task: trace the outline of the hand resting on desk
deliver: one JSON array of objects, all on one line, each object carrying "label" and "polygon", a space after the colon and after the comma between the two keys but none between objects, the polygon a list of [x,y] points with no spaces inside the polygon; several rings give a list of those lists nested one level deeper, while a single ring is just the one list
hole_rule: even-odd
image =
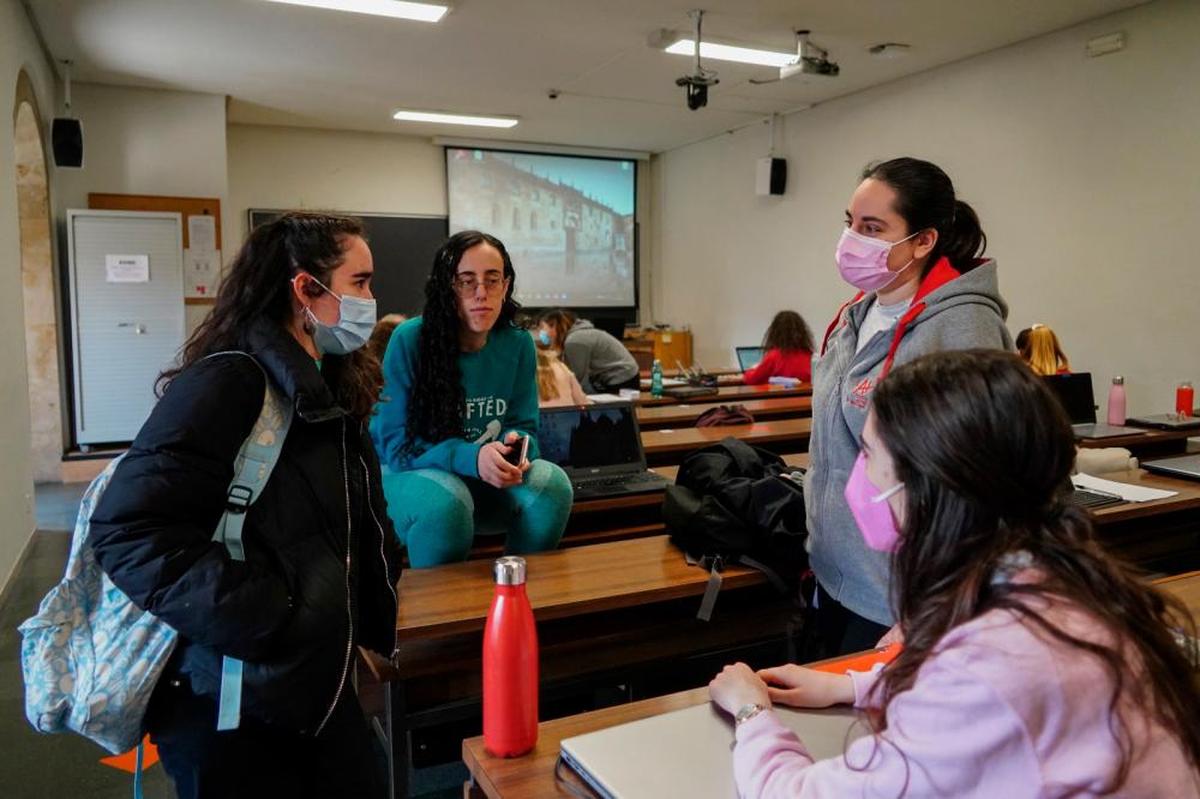
[{"label": "hand resting on desk", "polygon": [[747,704],[757,704],[768,707],[775,703],[794,707],[821,708],[837,704],[852,704],[854,699],[853,683],[849,675],[821,672],[790,664],[761,670],[756,673],[743,663],[736,663],[725,667],[710,683],[710,696],[713,702],[732,715]]}]

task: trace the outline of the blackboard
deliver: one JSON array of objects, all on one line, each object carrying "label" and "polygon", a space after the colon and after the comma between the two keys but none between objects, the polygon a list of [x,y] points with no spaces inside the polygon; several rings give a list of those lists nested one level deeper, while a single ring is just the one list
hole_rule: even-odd
[{"label": "blackboard", "polygon": [[[379,317],[391,313],[401,313],[411,317],[421,314],[424,304],[424,287],[433,263],[434,254],[448,236],[448,221],[446,217],[422,216],[406,216],[362,213],[348,213],[363,222],[374,262],[375,274],[372,283],[373,292],[377,300]],[[249,209],[251,228],[274,219],[284,212],[279,210]]]}]

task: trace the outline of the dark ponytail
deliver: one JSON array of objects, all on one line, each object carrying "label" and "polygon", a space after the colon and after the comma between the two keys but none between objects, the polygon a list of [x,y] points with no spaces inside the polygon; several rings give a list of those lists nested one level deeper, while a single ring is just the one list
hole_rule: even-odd
[{"label": "dark ponytail", "polygon": [[867,166],[862,175],[862,179],[872,178],[888,184],[897,194],[896,211],[907,222],[909,234],[925,229],[935,229],[939,237],[925,264],[926,273],[944,256],[957,271],[964,272],[976,267],[976,261],[986,249],[986,238],[974,209],[964,201],[957,199],[952,182],[946,173],[933,163],[909,157],[903,157]]}]

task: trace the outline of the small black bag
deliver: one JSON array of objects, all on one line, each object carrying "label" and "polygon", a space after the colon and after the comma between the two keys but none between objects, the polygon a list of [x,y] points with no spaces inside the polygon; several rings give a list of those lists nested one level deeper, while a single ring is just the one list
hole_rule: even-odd
[{"label": "small black bag", "polygon": [[803,470],[788,467],[779,456],[756,448],[732,437],[687,455],[680,467],[675,485],[667,487],[662,514],[672,541],[692,558],[718,571],[723,563],[739,563],[761,570],[782,593],[794,593],[807,566],[805,508],[803,494]]}]

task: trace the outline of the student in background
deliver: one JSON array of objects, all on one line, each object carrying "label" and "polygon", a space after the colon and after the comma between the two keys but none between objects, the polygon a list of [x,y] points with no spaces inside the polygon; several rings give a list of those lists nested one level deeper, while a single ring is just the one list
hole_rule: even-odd
[{"label": "student in background", "polygon": [[1028,337],[1032,328],[1024,328],[1018,332],[1014,339],[1014,345],[1017,352],[1020,353],[1027,347]]},{"label": "student in background", "polygon": [[[144,723],[179,796],[383,797],[388,790],[373,753],[374,741],[354,692],[352,654],[357,643],[387,655],[394,651],[396,600],[401,554],[385,510],[378,462],[366,428],[380,389],[379,366],[364,345],[376,318],[370,286],[374,265],[359,222],[350,218],[293,212],[254,229],[233,261],[211,312],[185,345],[179,365],[160,376],[162,395],[98,502],[92,517],[90,543],[102,568],[117,587],[179,632],[178,643],[151,696]],[[234,560],[213,535],[227,501],[236,456],[259,417],[268,384],[296,408],[277,464],[244,522],[245,560]],[[244,660],[241,722],[235,730],[216,731],[223,656]]]},{"label": "student in background", "polygon": [[767,329],[762,346],[765,352],[762,362],[743,374],[743,382],[748,385],[767,383],[770,378],[778,376],[795,378],[805,382],[811,382],[811,362],[813,347],[812,334],[802,317],[794,311],[786,310],[777,313]]},{"label": "student in background", "polygon": [[1047,325],[1035,324],[1028,331],[1022,342],[1019,333],[1017,347],[1021,356],[1036,374],[1045,375],[1070,374],[1070,364],[1055,333]]},{"label": "student in background", "polygon": [[575,375],[586,393],[617,393],[621,388],[636,389],[640,387],[639,368],[633,356],[620,341],[611,335],[594,327],[590,321],[581,319],[571,310],[555,309],[544,313],[540,318],[537,336],[542,345],[559,351],[562,360]]},{"label": "student in background", "polygon": [[545,346],[539,341],[536,348],[537,366],[537,382],[539,398],[539,408],[589,404],[590,400],[583,391],[575,375],[560,361],[556,352]]},{"label": "student in background", "polygon": [[875,388],[893,367],[938,350],[983,347],[1011,350],[1011,340],[1004,323],[1007,308],[999,294],[995,261],[979,259],[987,242],[974,210],[956,197],[950,178],[932,162],[902,157],[867,168],[848,205],[845,227],[834,254],[841,277],[859,290],[829,325],[813,370],[813,427],[810,445],[811,465],[805,480],[809,554],[817,584],[805,660],[871,648],[894,621],[888,597],[890,574],[888,558],[865,547],[844,496],[845,485],[861,449],[862,430]]},{"label": "student in background", "polygon": [[[518,305],[512,298],[516,273],[501,241],[479,231],[464,231],[451,236],[438,252],[425,289],[426,301],[423,316],[406,321],[395,330],[383,362],[384,389],[370,430],[389,473],[384,475],[384,491],[397,533],[407,546],[410,563],[419,568],[466,559],[476,532],[507,532],[506,551],[517,554],[556,548],[573,502],[570,481],[559,467],[537,456],[538,397],[535,347],[528,333],[513,324]],[[528,457],[517,465],[506,459],[523,436],[529,436]]]},{"label": "student in background", "polygon": [[[888,553],[895,578],[893,600],[905,644],[893,662],[871,672],[825,673],[790,665],[754,672],[741,663],[728,667],[709,685],[714,703],[741,717],[733,754],[738,795],[761,797],[888,796],[1068,797],[1073,796],[1200,797],[1200,702],[1194,670],[1198,666],[1194,624],[1184,604],[1150,586],[1097,542],[1089,514],[1067,502],[1060,491],[1075,461],[1074,439],[1068,419],[1045,385],[1012,354],[980,350],[929,355],[896,370],[877,388],[863,433],[863,448],[846,491],[866,546]],[[870,732],[840,756],[816,762],[769,709],[773,703],[801,707],[853,704],[863,710]],[[1175,630],[1194,636],[1180,644]]]},{"label": "student in background", "polygon": [[368,343],[368,348],[377,361],[381,363],[392,334],[396,327],[408,319],[404,314],[392,313],[380,318],[373,330]]}]

